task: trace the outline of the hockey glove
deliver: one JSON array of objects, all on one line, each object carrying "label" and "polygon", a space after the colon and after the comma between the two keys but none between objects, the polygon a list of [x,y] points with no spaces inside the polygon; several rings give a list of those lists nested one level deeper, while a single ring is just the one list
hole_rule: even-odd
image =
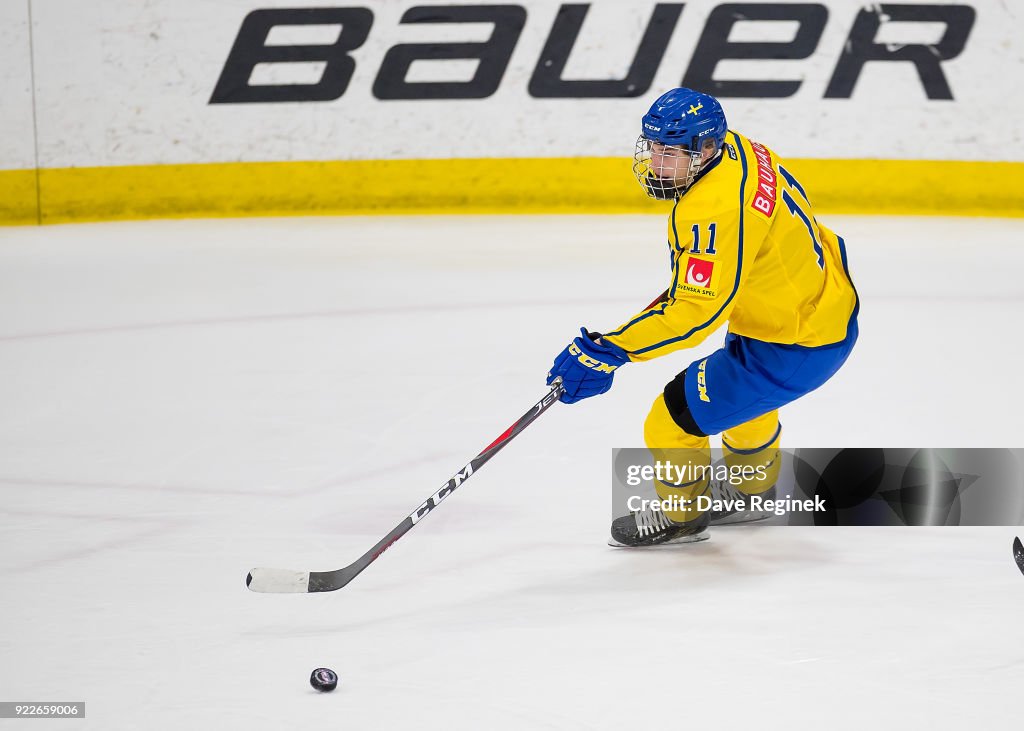
[{"label": "hockey glove", "polygon": [[606,392],[611,388],[615,369],[629,361],[626,352],[620,348],[607,342],[598,344],[593,341],[601,335],[588,333],[585,328],[581,328],[581,336],[576,338],[555,359],[552,367],[547,376],[547,384],[551,385],[556,377],[562,377],[564,391],[560,397],[560,401],[569,404]]}]

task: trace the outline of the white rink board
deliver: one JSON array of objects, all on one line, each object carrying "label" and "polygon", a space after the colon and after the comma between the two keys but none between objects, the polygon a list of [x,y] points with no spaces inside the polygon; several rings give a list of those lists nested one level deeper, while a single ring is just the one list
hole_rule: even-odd
[{"label": "white rink board", "polygon": [[27,169],[35,167],[32,98],[32,89],[29,38],[29,16],[27,3],[7,0],[0,4],[0,169]]},{"label": "white rink board", "polygon": [[[342,97],[330,101],[232,104],[208,103],[244,18],[257,8],[297,6],[272,0],[92,0],[34,0],[36,93],[40,167],[105,166],[214,162],[499,157],[619,156],[630,153],[642,113],[660,91],[680,84],[710,12],[719,2],[687,1],[648,90],[636,98],[590,99],[532,98],[528,85],[561,3],[550,0],[523,1],[528,17],[497,91],[485,99],[378,100],[372,86],[388,48],[404,43],[484,41],[492,24],[401,24],[402,14],[419,4],[411,0],[374,0],[349,4],[306,1],[298,7],[366,7],[374,17],[366,42],[351,52],[356,68]],[[928,99],[914,66],[908,62],[868,62],[849,99],[824,99],[824,94],[862,2],[858,0],[828,2],[828,20],[812,56],[798,61],[721,61],[714,78],[803,80],[794,96],[780,99],[722,99],[734,127],[777,148],[788,157],[1024,161],[1021,127],[1024,99],[1008,92],[1022,81],[1021,9],[997,0],[976,0],[976,20],[961,54],[940,64],[954,100]],[[615,78],[625,74],[655,3],[598,1],[592,4],[563,75],[569,78]],[[876,39],[885,43],[935,43],[943,31],[943,24],[904,22],[883,24]],[[407,80],[464,80],[474,71],[474,61],[431,61],[414,63]],[[733,27],[731,41],[789,40],[796,24],[748,20]],[[260,68],[253,79],[316,81],[315,67]],[[32,166],[21,143],[0,143],[0,167]],[[278,40],[297,37],[294,28],[277,28]],[[4,90],[15,84],[4,74]]]}]

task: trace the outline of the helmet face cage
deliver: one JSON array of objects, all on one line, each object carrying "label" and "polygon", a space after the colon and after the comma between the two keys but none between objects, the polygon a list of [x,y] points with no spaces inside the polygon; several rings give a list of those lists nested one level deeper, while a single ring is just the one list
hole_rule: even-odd
[{"label": "helmet face cage", "polygon": [[671,199],[686,190],[699,172],[702,166],[702,155],[699,149],[693,150],[684,145],[668,145],[651,140],[642,135],[636,141],[632,170],[636,178],[649,197],[661,200]]}]

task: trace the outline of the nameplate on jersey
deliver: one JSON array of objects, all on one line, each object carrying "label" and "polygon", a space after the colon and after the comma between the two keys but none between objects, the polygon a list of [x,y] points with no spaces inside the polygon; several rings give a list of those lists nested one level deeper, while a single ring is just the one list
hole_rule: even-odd
[{"label": "nameplate on jersey", "polygon": [[757,169],[757,185],[750,203],[750,207],[767,218],[771,218],[775,207],[777,194],[777,178],[772,164],[770,152],[761,144],[751,141],[751,146],[753,150]]},{"label": "nameplate on jersey", "polygon": [[713,298],[718,294],[719,267],[716,260],[694,255],[687,255],[684,259],[684,267],[675,288],[674,297],[693,296]]}]

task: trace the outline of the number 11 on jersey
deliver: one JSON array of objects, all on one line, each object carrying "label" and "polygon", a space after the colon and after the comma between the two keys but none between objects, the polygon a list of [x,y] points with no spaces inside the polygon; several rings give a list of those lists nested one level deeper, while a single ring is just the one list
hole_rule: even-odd
[{"label": "number 11 on jersey", "polygon": [[[807,229],[813,244],[813,248],[817,256],[817,263],[820,269],[824,270],[824,256],[822,247],[818,237],[815,225],[805,211],[798,204],[788,190],[783,189],[782,197],[792,216],[798,216],[803,222]],[[780,165],[779,171],[789,187],[799,193],[805,203],[810,206],[806,193],[803,188],[791,173]]]},{"label": "number 11 on jersey", "polygon": [[[707,255],[716,255],[715,243],[717,224],[713,222],[708,225],[708,234],[709,238],[706,249],[703,253]],[[701,232],[699,224],[694,224],[691,230],[693,238],[689,253],[696,254],[701,254],[700,241]]]}]

